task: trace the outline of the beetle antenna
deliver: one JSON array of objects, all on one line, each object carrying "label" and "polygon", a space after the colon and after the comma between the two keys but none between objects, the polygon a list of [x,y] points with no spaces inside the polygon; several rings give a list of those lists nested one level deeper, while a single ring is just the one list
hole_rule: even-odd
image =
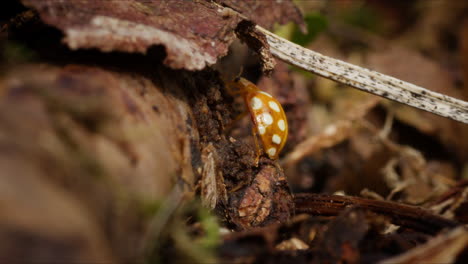
[{"label": "beetle antenna", "polygon": [[239,73],[237,75],[234,80],[236,82],[238,82],[240,79],[243,72],[243,66],[241,66],[240,69]]}]

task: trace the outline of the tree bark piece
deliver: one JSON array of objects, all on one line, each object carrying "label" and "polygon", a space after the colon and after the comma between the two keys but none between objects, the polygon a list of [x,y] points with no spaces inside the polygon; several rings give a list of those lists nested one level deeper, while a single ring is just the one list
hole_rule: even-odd
[{"label": "tree bark piece", "polygon": [[[163,45],[167,54],[164,63],[168,66],[175,69],[200,70],[215,63],[217,59],[227,54],[229,46],[235,37],[234,30],[242,19],[238,13],[209,1],[163,0],[146,1],[130,0],[85,1],[75,0],[66,1],[44,0],[21,0],[25,5],[36,10],[44,22],[61,30],[65,36],[63,40],[72,49],[85,49],[96,48],[104,52],[117,51],[146,53],[151,46],[158,45]],[[240,9],[248,19],[259,20],[263,26],[270,27],[279,19],[282,24],[292,20],[304,26],[301,14],[291,1],[286,0],[281,3],[260,1],[249,2],[248,6],[226,0],[220,3]]]},{"label": "tree bark piece", "polygon": [[[196,130],[186,124],[192,111],[183,96],[181,85],[166,72],[156,83],[141,75],[119,73],[94,67],[73,65],[62,68],[44,65],[31,65],[9,73],[0,83],[2,94],[0,100],[0,159],[1,169],[0,186],[8,192],[20,194],[11,197],[2,208],[1,214],[7,216],[24,215],[23,222],[17,222],[24,235],[41,243],[56,235],[50,229],[54,222],[67,223],[57,231],[71,241],[78,240],[77,245],[70,245],[70,261],[110,260],[104,256],[106,251],[119,260],[135,260],[141,256],[145,227],[154,211],[154,204],[165,197],[175,187],[190,195],[195,181],[191,163],[191,143],[197,136]],[[80,253],[79,243],[103,249],[101,255],[84,247],[90,253]],[[39,210],[37,217],[25,217],[32,213],[28,203],[19,199],[23,196]],[[2,232],[11,232],[10,225],[4,222]],[[52,252],[49,261],[61,258]],[[48,221],[49,225],[39,225],[41,219]],[[57,236],[53,241],[60,241],[61,236]],[[73,221],[67,218],[78,215]],[[32,251],[31,260],[36,256]],[[163,86],[172,93],[163,90]]]}]

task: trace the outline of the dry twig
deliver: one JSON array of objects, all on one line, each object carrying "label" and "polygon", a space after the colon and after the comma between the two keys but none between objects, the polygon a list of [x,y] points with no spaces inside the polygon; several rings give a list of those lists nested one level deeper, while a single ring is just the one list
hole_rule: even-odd
[{"label": "dry twig", "polygon": [[445,117],[468,124],[468,103],[464,101],[420,87],[404,81],[339,60],[328,57],[288,41],[257,25],[255,29],[265,35],[267,42],[270,46],[270,51],[272,55],[291,64],[324,77],[385,98],[389,99],[417,108]]},{"label": "dry twig", "polygon": [[445,228],[453,228],[460,224],[456,222],[433,214],[426,210],[416,207],[393,202],[372,200],[357,197],[319,194],[297,194],[294,198],[296,213],[305,213],[314,215],[329,216],[335,216],[342,212],[347,208],[352,207],[361,208],[389,218],[393,224],[413,229],[432,234],[434,234]]}]

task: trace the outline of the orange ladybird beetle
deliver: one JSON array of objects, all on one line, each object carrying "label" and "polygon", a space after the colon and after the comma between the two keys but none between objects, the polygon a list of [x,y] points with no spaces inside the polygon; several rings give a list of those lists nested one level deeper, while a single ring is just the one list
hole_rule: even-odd
[{"label": "orange ladybird beetle", "polygon": [[278,159],[279,154],[286,142],[288,134],[288,125],[285,113],[280,103],[268,93],[262,91],[254,84],[244,78],[238,77],[228,85],[234,87],[243,98],[247,107],[254,125],[253,132],[257,150],[261,150],[258,145],[256,134],[258,134],[261,140],[264,152],[273,160]]}]

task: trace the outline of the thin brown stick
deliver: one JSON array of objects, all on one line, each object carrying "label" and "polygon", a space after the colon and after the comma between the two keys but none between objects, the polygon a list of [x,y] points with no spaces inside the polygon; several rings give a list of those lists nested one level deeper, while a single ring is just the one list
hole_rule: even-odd
[{"label": "thin brown stick", "polygon": [[421,208],[393,202],[374,200],[356,197],[320,194],[297,194],[294,198],[296,213],[305,213],[314,215],[329,216],[336,216],[349,207],[353,207],[365,209],[377,214],[388,217],[393,224],[432,234],[434,234],[445,228],[452,228],[460,225],[456,222],[433,214],[428,211]]}]

